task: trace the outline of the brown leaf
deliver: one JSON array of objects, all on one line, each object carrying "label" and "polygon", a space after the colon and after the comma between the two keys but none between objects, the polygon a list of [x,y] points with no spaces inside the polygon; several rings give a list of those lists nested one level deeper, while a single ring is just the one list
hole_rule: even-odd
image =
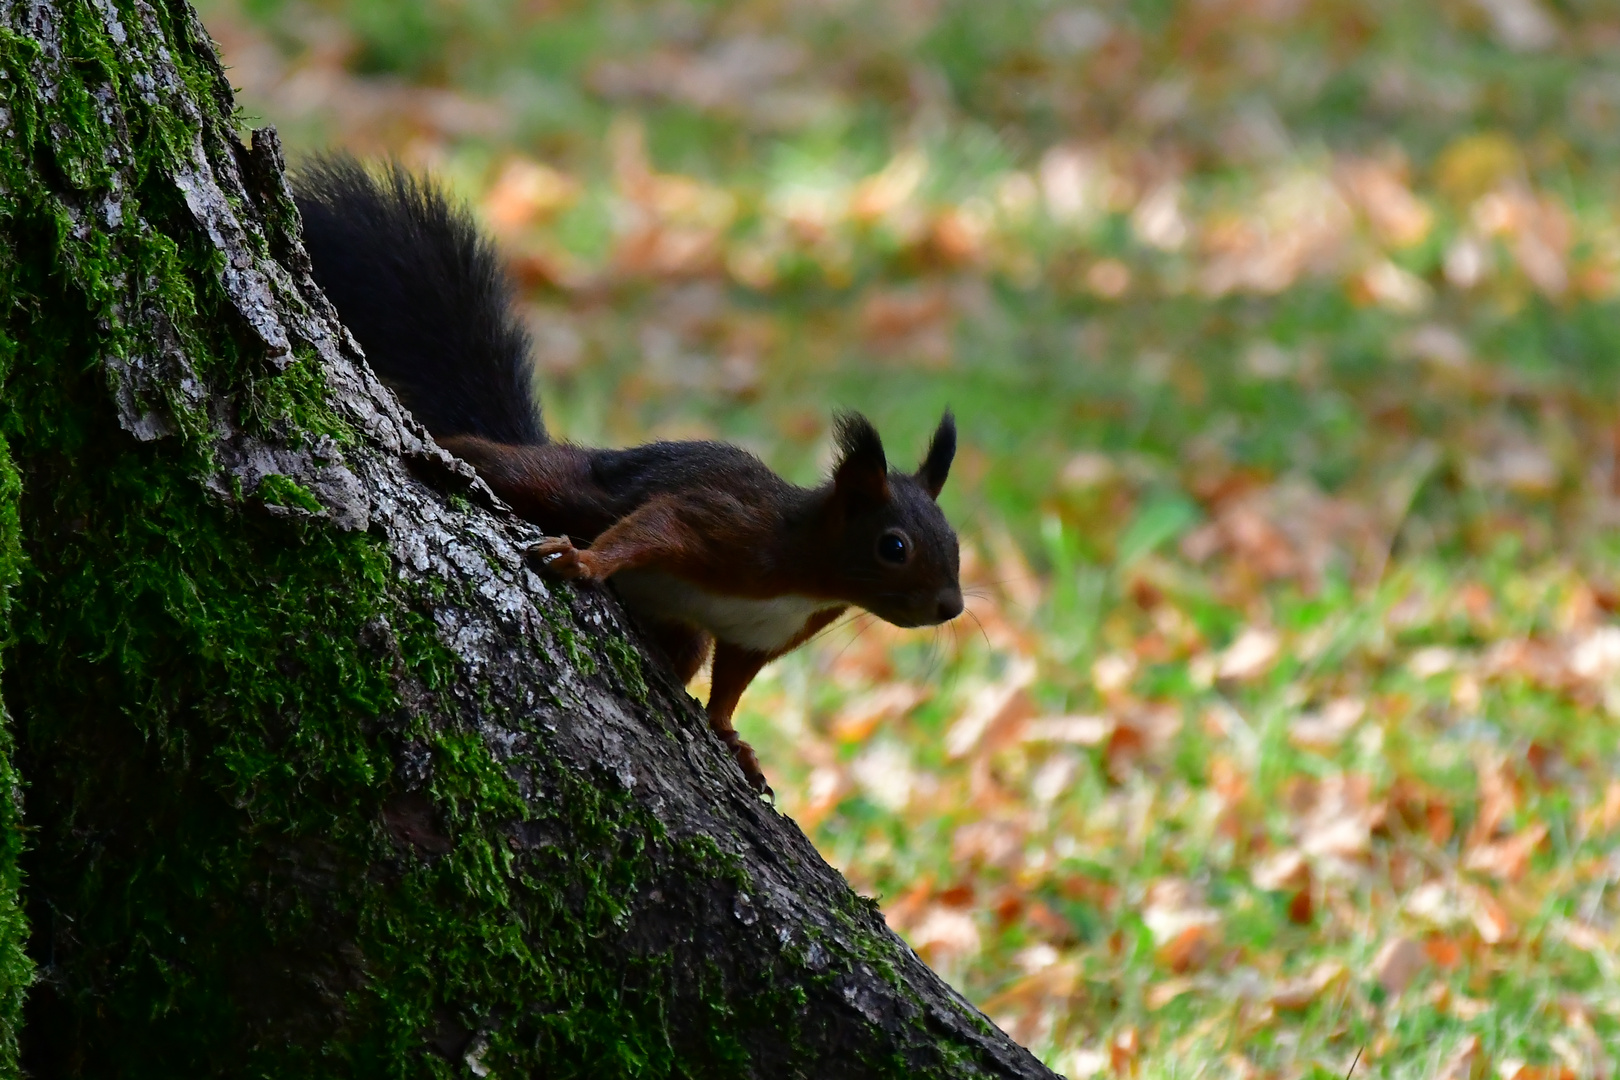
[{"label": "brown leaf", "polygon": [[1220,656],[1215,673],[1219,678],[1246,681],[1256,678],[1268,671],[1280,652],[1281,640],[1275,631],[1259,627],[1248,627],[1238,637]]},{"label": "brown leaf", "polygon": [[1482,1041],[1476,1034],[1464,1039],[1442,1065],[1435,1075],[1435,1080],[1481,1080],[1489,1070],[1489,1056],[1484,1050]]},{"label": "brown leaf", "polygon": [[923,911],[908,936],[913,948],[928,962],[933,963],[938,960],[967,958],[977,954],[981,947],[981,937],[971,913],[960,910],[937,905]]},{"label": "brown leaf", "polygon": [[1284,848],[1272,854],[1255,865],[1251,871],[1251,878],[1258,888],[1268,891],[1281,891],[1302,886],[1310,881],[1309,867],[1303,854],[1297,848]]},{"label": "brown leaf", "polygon": [[1576,1072],[1567,1065],[1546,1063],[1540,1064],[1533,1064],[1513,1059],[1504,1059],[1499,1066],[1498,1073],[1502,1080],[1575,1080]]},{"label": "brown leaf", "polygon": [[1047,905],[1039,901],[1030,903],[1025,913],[1025,922],[1047,939],[1062,944],[1068,944],[1078,940],[1074,924]]},{"label": "brown leaf", "polygon": [[1428,959],[1444,970],[1453,970],[1463,962],[1464,957],[1463,948],[1455,939],[1447,937],[1432,937],[1424,943],[1424,952]]},{"label": "brown leaf", "polygon": [[1024,729],[1022,739],[1027,742],[1052,742],[1091,747],[1104,744],[1117,728],[1117,723],[1109,717],[1092,715],[1057,716],[1032,719]]},{"label": "brown leaf", "polygon": [[1479,845],[1468,851],[1463,865],[1468,870],[1485,873],[1504,881],[1516,881],[1524,875],[1533,852],[1543,844],[1549,832],[1547,824],[1538,824],[1529,827],[1503,840]]},{"label": "brown leaf", "polygon": [[863,335],[874,345],[891,346],[922,333],[942,328],[951,313],[949,295],[941,286],[882,290],[872,293],[861,308],[860,321]]},{"label": "brown leaf", "polygon": [[504,167],[484,199],[484,212],[496,230],[511,231],[549,219],[577,199],[581,188],[578,182],[545,164],[521,157],[514,157]]},{"label": "brown leaf", "polygon": [[1329,778],[1317,785],[1301,785],[1294,799],[1300,812],[1295,828],[1301,850],[1308,856],[1321,857],[1354,858],[1365,854],[1370,848],[1372,831],[1383,824],[1385,809],[1384,804],[1369,802],[1370,783],[1365,776],[1340,776]]},{"label": "brown leaf", "polygon": [[1308,886],[1298,890],[1290,900],[1287,910],[1289,921],[1297,925],[1308,925],[1313,921],[1315,908],[1312,890]]},{"label": "brown leaf", "polygon": [[1319,711],[1302,714],[1289,725],[1289,739],[1294,745],[1304,748],[1327,750],[1338,746],[1360,722],[1366,711],[1365,701],[1355,698],[1343,697],[1332,700]]},{"label": "brown leaf", "polygon": [[1198,985],[1194,978],[1179,976],[1154,983],[1148,988],[1144,997],[1144,1004],[1149,1011],[1159,1011],[1179,997],[1196,989]]},{"label": "brown leaf", "polygon": [[1342,980],[1347,973],[1344,964],[1330,960],[1321,962],[1305,975],[1283,982],[1274,989],[1269,999],[1273,1007],[1285,1011],[1299,1011],[1307,1008],[1332,986]]},{"label": "brown leaf", "polygon": [[952,858],[960,861],[995,866],[1008,866],[1018,861],[1022,854],[1025,829],[1009,820],[985,819],[967,823],[956,829],[952,844]]},{"label": "brown leaf", "polygon": [[1034,708],[1024,690],[1034,681],[1036,670],[1034,659],[1018,657],[1000,681],[981,688],[973,697],[962,714],[948,729],[945,739],[945,747],[948,758],[962,758],[975,751],[993,727],[1007,732],[1034,714]]},{"label": "brown leaf", "polygon": [[1404,163],[1373,160],[1353,160],[1343,164],[1339,172],[1340,183],[1356,207],[1366,217],[1379,241],[1396,248],[1406,248],[1421,242],[1428,235],[1433,223],[1433,212],[1409,190],[1406,184]]},{"label": "brown leaf", "polygon": [[1388,995],[1396,996],[1403,992],[1416,976],[1428,964],[1429,959],[1423,947],[1410,938],[1400,937],[1386,942],[1373,961],[1372,972],[1374,978]]},{"label": "brown leaf", "polygon": [[1135,1075],[1138,1067],[1138,1061],[1142,1048],[1141,1039],[1136,1027],[1127,1027],[1118,1033],[1110,1043],[1110,1062],[1115,1075]]},{"label": "brown leaf", "polygon": [[913,683],[891,682],[850,700],[832,721],[831,732],[840,742],[863,742],[879,724],[901,718],[927,698],[927,692]]},{"label": "brown leaf", "polygon": [[1482,941],[1490,946],[1511,939],[1515,933],[1515,928],[1504,907],[1492,897],[1482,891],[1476,891],[1473,900],[1472,921]]},{"label": "brown leaf", "polygon": [[1202,893],[1193,883],[1177,878],[1164,878],[1155,882],[1148,890],[1140,915],[1158,944],[1158,956],[1170,969],[1179,973],[1201,966],[1208,958],[1219,938],[1220,914],[1205,903]]}]

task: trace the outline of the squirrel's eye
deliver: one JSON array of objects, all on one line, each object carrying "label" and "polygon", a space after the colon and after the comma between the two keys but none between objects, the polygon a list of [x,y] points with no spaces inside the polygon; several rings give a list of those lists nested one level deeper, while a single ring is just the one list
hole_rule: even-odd
[{"label": "squirrel's eye", "polygon": [[880,560],[893,565],[904,565],[909,558],[910,546],[904,534],[896,530],[892,530],[883,534],[878,540],[877,553]]}]

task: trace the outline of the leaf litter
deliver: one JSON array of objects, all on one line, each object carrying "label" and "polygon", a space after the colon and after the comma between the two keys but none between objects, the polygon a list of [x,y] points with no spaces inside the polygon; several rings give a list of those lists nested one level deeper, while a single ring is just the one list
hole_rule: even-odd
[{"label": "leaf litter", "polygon": [[919,952],[1002,1026],[1067,1075],[1383,1075],[1521,1079],[1612,1076],[1620,1037],[1620,573],[1619,164],[1610,145],[1620,100],[1609,64],[1620,25],[1603,7],[1511,0],[1410,6],[1309,0],[1169,4],[846,5],[774,0],[725,5],[411,4],[380,22],[365,2],[203,4],[247,107],[277,121],[295,149],[338,143],[436,171],[489,221],[522,288],[552,427],[582,442],[724,435],[806,482],[827,466],[832,404],[871,409],[901,462],[947,401],[958,409],[964,442],[944,500],[962,535],[967,616],[931,635],[855,618],[767,671],[745,699],[738,726],[760,751],[780,805]]}]

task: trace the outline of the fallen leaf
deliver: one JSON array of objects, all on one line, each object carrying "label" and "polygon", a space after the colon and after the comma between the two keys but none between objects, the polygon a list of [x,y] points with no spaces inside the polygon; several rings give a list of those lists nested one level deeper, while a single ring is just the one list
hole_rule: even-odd
[{"label": "fallen leaf", "polygon": [[1205,903],[1202,892],[1192,883],[1180,878],[1162,878],[1150,886],[1140,914],[1158,946],[1159,958],[1177,973],[1202,965],[1219,936],[1220,914]]},{"label": "fallen leaf", "polygon": [[1449,929],[1467,921],[1469,912],[1451,888],[1440,882],[1429,882],[1412,889],[1402,904],[1403,910],[1413,917],[1441,929]]},{"label": "fallen leaf", "polygon": [[893,813],[901,812],[910,801],[917,782],[917,775],[912,766],[910,753],[902,744],[885,739],[864,750],[850,765],[850,774],[856,781],[865,795],[878,805]]},{"label": "fallen leaf", "polygon": [[1092,665],[1091,671],[1093,684],[1099,693],[1108,696],[1116,695],[1127,689],[1136,669],[1136,659],[1129,654],[1113,653],[1098,658]]},{"label": "fallen leaf", "polygon": [[1110,717],[1093,715],[1073,715],[1067,716],[1037,718],[1028,722],[1022,737],[1025,742],[1050,742],[1092,747],[1104,744],[1116,729],[1118,723]]},{"label": "fallen leaf", "polygon": [[1415,651],[1407,662],[1406,668],[1415,678],[1422,679],[1431,678],[1449,671],[1456,667],[1459,661],[1457,651],[1441,646],[1428,646]]},{"label": "fallen leaf", "polygon": [[577,199],[581,189],[577,181],[542,163],[521,157],[509,160],[484,198],[484,213],[497,230],[513,230],[548,219]]},{"label": "fallen leaf", "polygon": [[1345,966],[1337,961],[1330,960],[1319,963],[1304,975],[1281,983],[1273,991],[1269,998],[1270,1005],[1284,1011],[1298,1011],[1307,1008],[1332,986],[1343,979],[1347,972]]},{"label": "fallen leaf", "polygon": [[1372,830],[1383,823],[1384,806],[1368,802],[1369,785],[1365,777],[1329,777],[1313,789],[1295,825],[1299,846],[1307,856],[1347,859],[1362,856],[1370,849]]},{"label": "fallen leaf", "polygon": [[1517,1059],[1503,1059],[1498,1068],[1498,1073],[1502,1080],[1574,1080],[1576,1075],[1575,1070],[1566,1065],[1546,1063],[1540,1064],[1531,1064]]},{"label": "fallen leaf", "polygon": [[1183,976],[1160,981],[1152,984],[1144,996],[1144,1003],[1149,1011],[1158,1011],[1179,997],[1194,990],[1197,984],[1193,978]]},{"label": "fallen leaf", "polygon": [[1435,1080],[1480,1080],[1489,1071],[1489,1058],[1478,1035],[1466,1037],[1445,1061],[1435,1075]]},{"label": "fallen leaf", "polygon": [[1296,746],[1315,749],[1331,749],[1339,745],[1361,721],[1366,711],[1365,702],[1354,698],[1336,698],[1319,711],[1300,715],[1289,725],[1289,740]]},{"label": "fallen leaf", "polygon": [[864,741],[878,724],[900,718],[927,698],[927,691],[913,684],[902,682],[890,682],[853,699],[834,718],[830,726],[831,734],[841,742],[856,743]]},{"label": "fallen leaf", "polygon": [[975,920],[969,912],[936,904],[923,913],[908,935],[909,941],[918,954],[931,963],[937,960],[966,958],[977,954],[981,947],[981,939]]},{"label": "fallen leaf", "polygon": [[1507,756],[1498,752],[1481,753],[1476,762],[1480,799],[1479,810],[1465,842],[1465,848],[1470,850],[1484,845],[1495,836],[1499,827],[1513,816],[1519,804],[1518,784],[1510,769]]},{"label": "fallen leaf", "polygon": [[973,751],[991,728],[1017,722],[1032,715],[1034,710],[1024,690],[1034,681],[1036,670],[1035,660],[1020,656],[1009,667],[1008,671],[1000,681],[981,688],[972,698],[964,711],[947,732],[944,745],[949,758],[961,758]]},{"label": "fallen leaf", "polygon": [[1603,934],[1587,924],[1565,919],[1559,919],[1553,923],[1552,928],[1554,935],[1568,944],[1599,957],[1607,958],[1610,952],[1609,943]]},{"label": "fallen leaf", "polygon": [[1255,865],[1251,871],[1251,878],[1258,888],[1268,891],[1281,891],[1300,887],[1309,881],[1309,868],[1303,853],[1294,848],[1286,848],[1272,854]]},{"label": "fallen leaf", "polygon": [[1529,827],[1503,840],[1478,845],[1469,850],[1464,861],[1464,869],[1485,873],[1504,881],[1515,881],[1522,877],[1534,852],[1545,840],[1549,831],[1545,824],[1538,824]]},{"label": "fallen leaf", "polygon": [[1374,978],[1388,995],[1396,996],[1402,993],[1427,964],[1429,959],[1423,947],[1410,938],[1400,937],[1386,942],[1373,961],[1372,972]]},{"label": "fallen leaf", "polygon": [[1424,954],[1438,966],[1446,970],[1453,970],[1461,964],[1464,958],[1462,946],[1453,938],[1445,937],[1433,937],[1424,943]]},{"label": "fallen leaf", "polygon": [[1287,913],[1289,921],[1297,925],[1308,925],[1314,920],[1315,912],[1315,903],[1311,888],[1307,886],[1298,890],[1291,898],[1287,907]]},{"label": "fallen leaf", "polygon": [[922,334],[944,329],[952,311],[949,296],[941,287],[922,288],[912,287],[875,291],[863,304],[860,315],[863,335],[875,346],[886,349],[901,345]]},{"label": "fallen leaf", "polygon": [[1514,935],[1515,929],[1504,907],[1493,898],[1482,892],[1477,891],[1474,896],[1472,921],[1483,942],[1492,945],[1506,941]]},{"label": "fallen leaf", "polygon": [[1620,626],[1602,626],[1593,630],[1575,642],[1570,653],[1569,665],[1572,672],[1583,679],[1598,681],[1609,678],[1620,672]]},{"label": "fallen leaf", "polygon": [[1425,280],[1386,259],[1376,262],[1354,281],[1353,296],[1364,300],[1369,299],[1388,310],[1409,315],[1421,312],[1429,306],[1433,296],[1433,290]]},{"label": "fallen leaf", "polygon": [[1420,243],[1427,237],[1433,224],[1433,212],[1407,188],[1401,165],[1375,159],[1347,162],[1340,171],[1341,182],[1356,206],[1365,216],[1380,241],[1396,248],[1405,248]]},{"label": "fallen leaf", "polygon": [[858,221],[870,222],[894,213],[915,195],[929,168],[928,158],[916,148],[909,148],[900,152],[879,172],[860,182],[850,195],[850,216]]},{"label": "fallen leaf", "polygon": [[1280,652],[1281,640],[1275,631],[1259,627],[1248,627],[1238,637],[1220,656],[1215,674],[1220,678],[1245,681],[1254,679],[1268,671]]},{"label": "fallen leaf", "polygon": [[1112,1058],[1111,1052],[1107,1049],[1093,1047],[1076,1049],[1058,1060],[1057,1066],[1068,1080],[1086,1080],[1111,1068]]},{"label": "fallen leaf", "polygon": [[1117,1033],[1110,1044],[1110,1061],[1112,1069],[1116,1075],[1134,1074],[1137,1067],[1137,1060],[1141,1053],[1142,1045],[1140,1035],[1135,1027],[1128,1027]]},{"label": "fallen leaf", "polygon": [[1094,451],[1083,451],[1073,455],[1065,464],[1059,475],[1059,482],[1067,489],[1079,491],[1101,486],[1113,480],[1119,471],[1111,457]]},{"label": "fallen leaf", "polygon": [[981,819],[964,824],[955,831],[952,844],[952,857],[957,860],[993,866],[1008,866],[1017,861],[1022,854],[1025,830],[1012,821],[997,819]]},{"label": "fallen leaf", "polygon": [[1214,925],[1194,925],[1186,928],[1161,946],[1157,952],[1158,957],[1170,970],[1179,973],[1202,967],[1210,957],[1217,939]]}]

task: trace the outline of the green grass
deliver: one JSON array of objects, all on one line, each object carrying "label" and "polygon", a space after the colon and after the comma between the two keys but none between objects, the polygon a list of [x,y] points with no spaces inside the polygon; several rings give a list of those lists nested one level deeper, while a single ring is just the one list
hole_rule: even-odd
[{"label": "green grass", "polygon": [[[942,501],[963,535],[972,616],[930,635],[858,620],[771,668],[745,699],[739,726],[760,751],[783,807],[938,969],[1032,1049],[1070,1074],[1139,1067],[1143,1075],[1342,1075],[1359,1050],[1362,1071],[1430,1076],[1474,1037],[1492,1069],[1593,1074],[1620,1033],[1617,933],[1620,546],[1616,547],[1620,260],[1613,49],[1620,23],[1593,5],[1547,5],[1502,26],[1473,3],[819,5],[775,0],[726,5],[283,2],[203,4],[249,115],[277,121],[295,154],[335,142],[432,168],[490,217],[526,286],[551,426],[582,442],[703,433],[740,441],[801,482],[825,468],[832,407],[868,410],[897,461],[910,461],[947,403],[958,412],[964,448]],[[1426,960],[1402,990],[1379,985],[1378,953],[1406,937]]]}]

